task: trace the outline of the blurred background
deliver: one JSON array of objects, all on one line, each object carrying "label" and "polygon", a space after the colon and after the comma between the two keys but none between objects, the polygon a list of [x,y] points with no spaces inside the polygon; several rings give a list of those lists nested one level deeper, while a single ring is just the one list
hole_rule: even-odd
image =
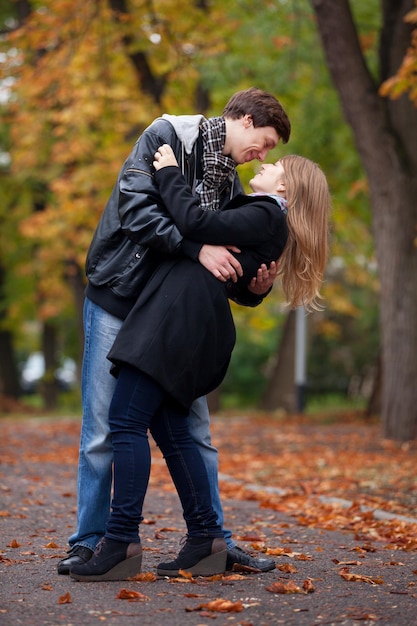
[{"label": "blurred background", "polygon": [[[327,176],[333,197],[331,251],[323,292],[324,311],[301,317],[305,326],[305,378],[296,379],[297,314],[286,309],[279,283],[261,306],[251,309],[232,305],[239,336],[226,381],[209,399],[212,411],[249,409],[288,413],[346,409],[379,416],[385,436],[405,441],[417,437],[416,390],[417,360],[416,225],[417,219],[416,8],[415,1],[343,0],[265,0],[262,4],[244,0],[98,0],[90,2],[75,0],[3,1],[0,10],[0,355],[0,409],[3,414],[26,406],[80,414],[80,375],[85,254],[120,167],[141,131],[161,113],[219,115],[233,92],[255,85],[274,94],[282,103],[292,122],[291,140],[268,155],[268,162],[288,153],[299,153],[319,163]],[[237,168],[246,189],[259,164],[252,163]]]}]

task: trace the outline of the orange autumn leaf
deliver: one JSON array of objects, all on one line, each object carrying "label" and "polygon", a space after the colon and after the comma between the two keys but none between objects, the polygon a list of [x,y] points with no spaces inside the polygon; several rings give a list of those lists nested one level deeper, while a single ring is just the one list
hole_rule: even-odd
[{"label": "orange autumn leaf", "polygon": [[276,567],[277,569],[285,573],[295,573],[297,572],[297,568],[293,565],[289,563],[284,563],[286,564],[278,565]]},{"label": "orange autumn leaf", "polygon": [[213,574],[215,575],[207,576],[205,577],[205,581],[212,581],[210,582],[224,580],[224,578],[223,574]]},{"label": "orange autumn leaf", "polygon": [[144,573],[139,573],[137,574],[133,577],[130,579],[132,580],[140,582],[155,582],[157,579],[156,575],[152,572],[142,572]]},{"label": "orange autumn leaf", "polygon": [[195,609],[185,609],[188,611],[193,611],[206,610],[210,612],[229,613],[235,613],[243,611],[243,606],[241,601],[234,602],[220,598],[209,602],[201,604]]},{"label": "orange autumn leaf", "polygon": [[352,582],[364,582],[369,583],[373,585],[381,584],[385,583],[381,577],[373,577],[357,574],[351,574],[348,568],[343,568],[339,572],[339,574],[344,580]]},{"label": "orange autumn leaf", "polygon": [[223,580],[226,582],[240,580],[246,579],[244,578],[246,577],[241,574],[238,573],[230,575],[224,576],[223,575]]},{"label": "orange autumn leaf", "polygon": [[303,589],[306,593],[310,593],[315,591],[315,587],[310,579],[306,579],[303,583]]},{"label": "orange autumn leaf", "polygon": [[268,547],[265,553],[266,555],[275,556],[288,556],[292,555],[292,553],[291,549],[283,548],[272,548]]},{"label": "orange autumn leaf", "polygon": [[245,534],[240,536],[240,538],[242,541],[251,542],[262,542],[262,541],[261,537],[257,534],[248,532],[248,533]]},{"label": "orange autumn leaf", "polygon": [[309,593],[314,591],[315,589],[310,580],[306,580],[301,587],[292,580],[287,582],[277,581],[273,583],[268,587],[264,588],[269,592],[281,594],[294,594],[298,593],[303,594]]},{"label": "orange autumn leaf", "polygon": [[150,600],[151,599],[147,596],[139,592],[132,590],[124,589],[122,589],[116,597],[118,599],[127,600],[130,602],[141,602]]},{"label": "orange autumn leaf", "polygon": [[235,572],[250,573],[259,573],[260,569],[256,568],[238,563],[234,563],[231,571]]},{"label": "orange autumn leaf", "polygon": [[45,547],[50,549],[51,548],[58,548],[58,545],[54,542],[52,541],[48,543]]},{"label": "orange autumn leaf", "polygon": [[61,596],[60,596],[58,600],[58,604],[62,605],[63,604],[68,604],[72,603],[72,598],[69,592],[68,592]]},{"label": "orange autumn leaf", "polygon": [[13,548],[17,548],[21,546],[21,544],[16,541],[18,540],[14,539],[8,544],[7,543],[7,547]]}]

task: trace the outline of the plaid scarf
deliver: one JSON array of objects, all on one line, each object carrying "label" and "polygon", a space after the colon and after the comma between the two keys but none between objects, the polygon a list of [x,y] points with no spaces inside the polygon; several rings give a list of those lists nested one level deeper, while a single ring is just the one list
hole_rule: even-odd
[{"label": "plaid scarf", "polygon": [[218,210],[220,203],[220,186],[229,179],[233,180],[235,173],[236,164],[234,160],[222,154],[226,138],[226,124],[223,117],[215,117],[204,121],[201,126],[203,142],[203,157],[202,155],[204,173],[202,182],[196,190],[200,196],[200,206],[205,210]]}]

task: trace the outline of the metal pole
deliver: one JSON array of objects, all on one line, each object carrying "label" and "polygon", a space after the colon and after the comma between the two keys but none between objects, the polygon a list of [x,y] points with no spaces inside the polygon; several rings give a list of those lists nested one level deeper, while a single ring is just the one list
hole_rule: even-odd
[{"label": "metal pole", "polygon": [[298,307],[296,310],[296,321],[295,344],[295,376],[296,398],[296,408],[297,412],[302,413],[305,407],[306,377],[306,328],[307,324],[306,313],[304,307]]}]

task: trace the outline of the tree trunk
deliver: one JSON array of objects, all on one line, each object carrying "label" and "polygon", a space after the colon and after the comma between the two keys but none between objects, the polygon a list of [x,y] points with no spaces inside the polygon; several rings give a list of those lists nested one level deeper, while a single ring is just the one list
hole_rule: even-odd
[{"label": "tree trunk", "polygon": [[[417,291],[416,287],[417,265],[417,249],[415,245],[417,214],[417,111],[407,96],[394,101],[382,99],[366,65],[359,43],[348,0],[311,0],[316,13],[318,26],[331,76],[339,95],[346,120],[350,124],[358,151],[368,177],[373,219],[373,226],[381,287],[380,312],[382,345],[381,350],[383,378],[381,401],[381,417],[384,436],[401,441],[417,438]],[[403,16],[415,6],[413,0],[386,0],[383,4],[383,23],[380,53],[381,80],[385,79],[396,72],[410,42],[411,26],[404,23]]]},{"label": "tree trunk", "polygon": [[295,341],[296,313],[293,309],[287,316],[272,372],[268,381],[268,385],[261,402],[261,408],[265,410],[270,410],[283,409],[288,412],[294,412],[296,407],[295,386]]},{"label": "tree trunk", "polygon": [[45,362],[45,372],[41,387],[41,392],[43,399],[45,408],[51,410],[56,408],[58,400],[58,386],[55,377],[55,372],[57,368],[56,349],[56,330],[54,325],[46,322],[43,328],[42,345]]},{"label": "tree trunk", "polygon": [[66,264],[66,279],[71,288],[73,294],[77,324],[77,332],[79,351],[77,357],[78,371],[80,377],[83,353],[82,347],[84,343],[83,315],[85,286],[83,272],[77,264],[75,260],[68,260]]},{"label": "tree trunk", "polygon": [[[14,354],[12,333],[5,328],[1,328],[1,324],[6,317],[6,311],[2,306],[0,309],[0,393],[11,398],[18,398],[21,394],[21,389],[18,370]],[[0,301],[3,300],[3,291],[5,271],[0,265]]]},{"label": "tree trunk", "polygon": [[18,370],[15,360],[13,348],[12,335],[10,331],[0,329],[0,393],[8,397],[16,399],[20,396],[22,392],[20,386]]},{"label": "tree trunk", "polygon": [[379,355],[378,360],[376,365],[376,369],[373,384],[372,390],[367,406],[365,410],[365,417],[369,418],[373,416],[379,415],[381,412],[381,398],[382,376],[382,369],[381,358]]}]

